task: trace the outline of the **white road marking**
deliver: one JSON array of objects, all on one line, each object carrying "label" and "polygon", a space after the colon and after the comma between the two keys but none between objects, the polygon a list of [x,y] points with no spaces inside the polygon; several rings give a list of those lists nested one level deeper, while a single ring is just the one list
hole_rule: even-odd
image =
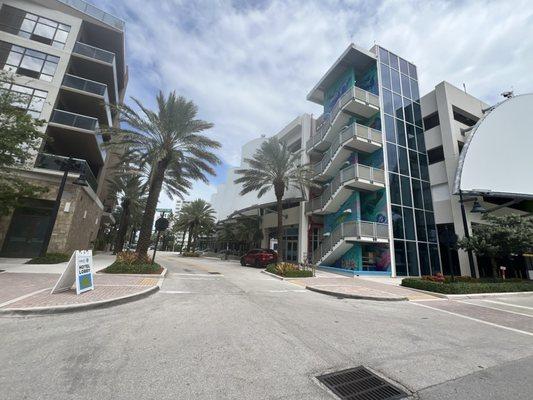
[{"label": "white road marking", "polygon": [[221,277],[224,275],[220,274],[208,274],[200,273],[196,274],[192,273],[171,273],[171,275],[180,276],[184,276],[203,277]]},{"label": "white road marking", "polygon": [[455,300],[457,301],[465,304],[472,305],[484,308],[495,310],[504,312],[528,317],[533,318],[533,315],[522,313],[517,312],[504,309],[490,306],[467,302],[468,301],[459,300]]},{"label": "white road marking", "polygon": [[505,305],[513,307],[526,309],[531,310],[533,310],[533,307],[524,306],[500,301],[490,300],[484,300],[484,301],[493,303]]},{"label": "white road marking", "polygon": [[497,324],[464,315],[449,311],[445,310],[418,303],[408,302],[411,304],[443,312],[452,315],[473,321],[474,321],[491,326],[518,333],[524,334],[529,336],[533,336],[533,332],[524,331],[517,329]]},{"label": "white road marking", "polygon": [[159,293],[168,294],[192,294],[196,292],[185,291],[169,290],[160,290]]},{"label": "white road marking", "polygon": [[307,290],[303,289],[301,290],[267,290],[267,292],[272,293],[304,293],[308,292]]}]

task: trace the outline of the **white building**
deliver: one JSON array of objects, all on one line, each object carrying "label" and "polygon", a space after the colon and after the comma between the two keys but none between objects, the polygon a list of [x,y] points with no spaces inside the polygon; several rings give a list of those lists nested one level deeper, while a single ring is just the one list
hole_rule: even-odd
[{"label": "white building", "polygon": [[[276,238],[277,216],[275,210],[276,198],[272,190],[259,199],[256,193],[251,193],[241,196],[242,185],[233,183],[239,177],[234,171],[245,166],[245,159],[251,157],[266,139],[264,136],[253,140],[242,146],[241,166],[229,169],[225,183],[218,185],[217,192],[211,197],[211,203],[216,212],[218,220],[223,220],[236,215],[257,215],[262,217],[263,240],[262,247],[269,247],[271,239]],[[286,259],[293,261],[303,260],[308,248],[307,237],[307,222],[301,194],[298,190],[290,189],[285,193],[283,218],[284,226],[284,242]],[[275,135],[286,143],[292,152],[299,153],[303,164],[308,162],[307,154],[301,149],[310,137],[314,125],[314,121],[311,115],[304,114],[296,118]]]},{"label": "white building", "polygon": [[[485,103],[473,96],[447,82],[441,82],[430,92],[421,98],[421,105],[425,131],[424,135],[428,158],[430,180],[437,228],[440,234],[447,228],[462,238],[465,233],[459,196],[453,195],[454,183],[460,153],[471,129],[490,107]],[[482,213],[471,213],[473,204],[475,199],[487,211],[500,215],[514,213],[524,215],[526,211],[521,210],[521,202],[516,202],[508,207],[502,205],[510,201],[493,197],[480,197],[464,196],[465,213],[469,233],[471,233],[473,224],[482,223]],[[452,251],[452,262],[455,274],[469,276],[475,274],[485,275],[491,271],[480,271],[477,257],[473,256],[472,271],[468,255],[464,250]],[[444,273],[448,275],[451,271],[446,251],[441,245],[441,259]],[[482,164],[478,168],[484,168]]]}]

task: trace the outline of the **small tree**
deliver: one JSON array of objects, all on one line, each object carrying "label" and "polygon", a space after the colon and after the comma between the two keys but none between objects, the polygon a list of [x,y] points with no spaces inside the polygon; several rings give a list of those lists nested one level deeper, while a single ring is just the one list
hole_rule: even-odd
[{"label": "small tree", "polygon": [[[0,92],[0,215],[6,215],[25,197],[34,197],[46,191],[46,188],[32,185],[18,176],[13,168],[23,168],[39,148],[40,140],[44,136],[40,130],[45,121],[36,119],[27,113],[26,106],[32,98],[23,94],[18,94],[3,88]],[[0,81],[8,88],[14,81],[0,70]]]},{"label": "small tree", "polygon": [[473,227],[473,235],[469,238],[463,238],[458,242],[458,246],[466,251],[470,250],[482,256],[486,256],[490,258],[494,278],[498,278],[498,266],[497,259],[502,258],[508,258],[513,255],[521,255],[533,248],[533,219],[515,215],[499,216],[493,216],[486,214],[483,219],[489,224],[478,224]]}]

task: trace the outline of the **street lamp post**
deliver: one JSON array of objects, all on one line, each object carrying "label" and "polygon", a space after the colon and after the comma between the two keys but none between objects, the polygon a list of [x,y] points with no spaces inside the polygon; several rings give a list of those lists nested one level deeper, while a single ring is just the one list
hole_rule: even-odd
[{"label": "street lamp post", "polygon": [[[64,171],[52,212],[49,224],[46,231],[42,247],[41,246],[40,256],[45,256],[47,252],[52,233],[54,228],[58,213],[61,202],[61,200],[69,173],[72,169],[75,164],[74,158],[70,157],[65,161],[61,161],[57,160],[56,162],[61,164],[60,165]],[[88,186],[85,176],[84,170],[81,170],[79,177],[72,183],[81,186]]]}]

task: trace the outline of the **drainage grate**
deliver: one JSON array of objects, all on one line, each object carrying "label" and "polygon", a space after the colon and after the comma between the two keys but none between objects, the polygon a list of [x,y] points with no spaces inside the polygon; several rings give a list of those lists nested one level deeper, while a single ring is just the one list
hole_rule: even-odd
[{"label": "drainage grate", "polygon": [[220,275],[220,272],[213,272],[209,271],[208,273],[214,275]]},{"label": "drainage grate", "polygon": [[329,389],[343,400],[393,400],[407,397],[406,393],[393,386],[364,367],[360,366],[358,367],[344,370],[324,375],[318,376],[317,379],[329,388]]}]

